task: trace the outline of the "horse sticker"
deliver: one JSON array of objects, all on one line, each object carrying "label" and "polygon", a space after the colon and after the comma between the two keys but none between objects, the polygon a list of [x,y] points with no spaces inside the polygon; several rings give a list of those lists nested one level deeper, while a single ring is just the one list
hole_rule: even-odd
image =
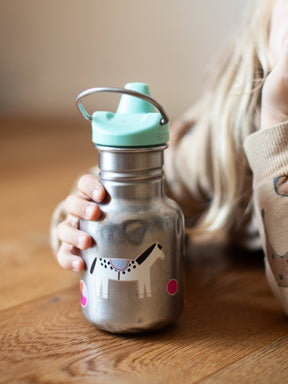
[{"label": "horse sticker", "polygon": [[129,282],[133,281],[137,283],[138,298],[144,298],[146,292],[146,297],[152,297],[151,286],[150,269],[157,260],[164,260],[165,258],[162,245],[158,243],[154,243],[134,259],[97,258],[94,259],[90,268],[90,273],[95,275],[96,287],[96,295],[108,300],[108,294],[109,280],[115,280],[121,282]]}]

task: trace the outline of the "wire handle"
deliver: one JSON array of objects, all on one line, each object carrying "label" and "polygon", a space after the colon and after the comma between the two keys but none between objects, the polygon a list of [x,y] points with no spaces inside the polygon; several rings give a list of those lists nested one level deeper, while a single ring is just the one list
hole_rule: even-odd
[{"label": "wire handle", "polygon": [[82,99],[90,95],[98,93],[105,93],[109,92],[114,93],[119,93],[137,97],[146,101],[152,104],[160,113],[162,117],[160,121],[160,125],[164,125],[168,123],[169,119],[163,107],[155,100],[149,96],[139,92],[127,89],[121,88],[113,88],[99,87],[91,88],[81,92],[76,98],[76,103],[77,107],[84,117],[84,118],[88,120],[92,120],[92,116],[86,111],[81,102]]}]

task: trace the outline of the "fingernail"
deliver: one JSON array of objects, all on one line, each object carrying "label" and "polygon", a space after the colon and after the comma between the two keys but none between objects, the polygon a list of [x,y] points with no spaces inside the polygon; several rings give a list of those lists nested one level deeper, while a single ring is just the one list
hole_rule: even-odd
[{"label": "fingernail", "polygon": [[78,259],[76,259],[72,261],[72,270],[75,271],[79,271],[80,269],[80,265],[81,261]]},{"label": "fingernail", "polygon": [[92,193],[93,200],[97,202],[99,202],[101,191],[98,189],[94,189]]},{"label": "fingernail", "polygon": [[77,240],[78,246],[80,249],[84,249],[86,245],[86,236],[82,235],[84,236],[79,236],[79,238]]},{"label": "fingernail", "polygon": [[85,210],[85,218],[89,219],[93,216],[94,212],[94,206],[92,205],[88,205]]}]

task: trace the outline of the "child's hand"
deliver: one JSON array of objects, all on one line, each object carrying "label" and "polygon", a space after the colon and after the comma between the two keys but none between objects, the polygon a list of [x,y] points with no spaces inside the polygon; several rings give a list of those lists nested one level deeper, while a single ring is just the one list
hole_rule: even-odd
[{"label": "child's hand", "polygon": [[264,85],[262,93],[261,118],[261,129],[265,129],[277,124],[284,122],[288,120],[288,42],[286,42],[282,49],[279,59],[275,66],[267,78]]},{"label": "child's hand", "polygon": [[57,258],[60,265],[67,270],[80,271],[84,269],[84,262],[80,255],[80,250],[84,250],[88,248],[92,245],[92,238],[86,233],[79,230],[80,217],[86,220],[96,220],[100,217],[101,213],[99,206],[96,204],[101,202],[105,198],[106,192],[102,185],[95,176],[88,174],[80,178],[77,185],[78,191],[74,194],[68,196],[65,202],[65,209],[67,213],[67,219],[57,226],[57,234],[62,243],[57,253]]}]

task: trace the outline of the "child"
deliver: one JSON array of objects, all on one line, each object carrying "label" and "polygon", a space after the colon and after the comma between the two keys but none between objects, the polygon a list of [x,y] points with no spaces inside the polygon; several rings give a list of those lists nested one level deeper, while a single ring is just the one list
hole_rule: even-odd
[{"label": "child", "polygon": [[[213,69],[209,85],[201,100],[182,119],[175,123],[171,130],[171,142],[165,159],[167,188],[168,194],[179,203],[186,217],[193,225],[193,232],[218,234],[230,241],[254,249],[262,246],[265,253],[265,262],[267,279],[272,289],[282,304],[284,310],[288,313],[288,242],[285,230],[288,225],[288,42],[288,0],[255,0],[246,19],[241,33],[235,44],[228,48]],[[77,191],[69,196],[55,211],[52,227],[52,239],[59,263],[64,268],[79,271],[84,268],[84,263],[79,255],[81,249],[87,249],[91,244],[91,239],[88,234],[78,230],[79,217],[89,220],[98,220],[100,213],[98,205],[105,197],[105,188],[98,182],[95,169],[90,173],[79,178]]]}]

